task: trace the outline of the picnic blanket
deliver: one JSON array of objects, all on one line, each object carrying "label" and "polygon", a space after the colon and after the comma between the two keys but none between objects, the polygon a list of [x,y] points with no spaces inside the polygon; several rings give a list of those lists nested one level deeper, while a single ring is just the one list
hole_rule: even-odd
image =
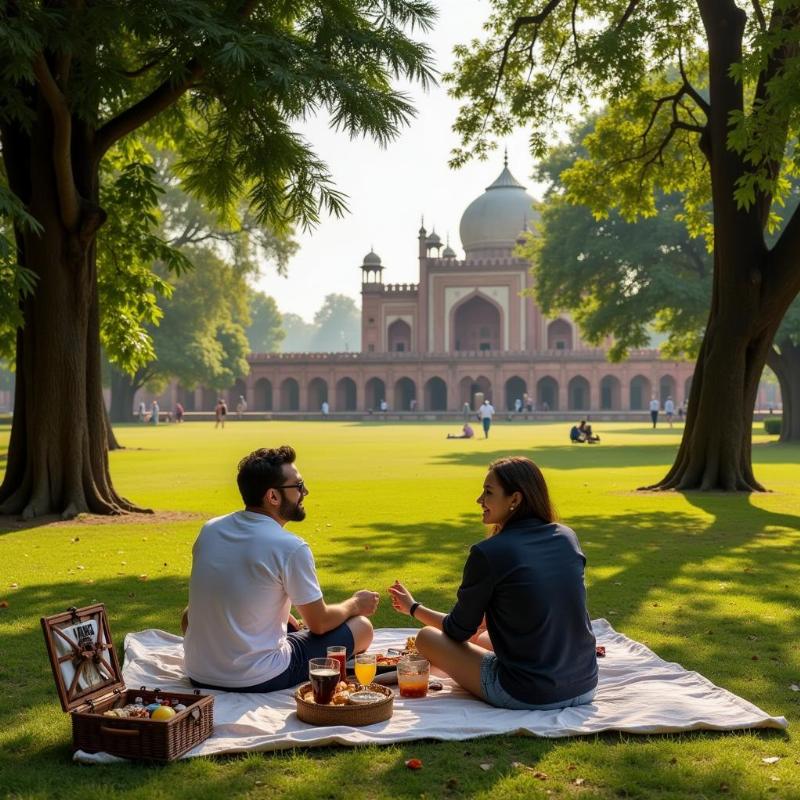
[{"label": "picnic blanket", "polygon": [[[265,693],[209,692],[215,695],[213,735],[183,757],[327,745],[391,744],[418,739],[459,740],[506,734],[558,737],[593,734],[613,730],[639,734],[661,734],[702,729],[724,731],[753,728],[787,728],[786,718],[771,716],[754,705],[675,663],[666,662],[645,646],[615,631],[605,619],[592,621],[598,643],[606,647],[606,656],[599,659],[599,686],[594,701],[589,705],[552,711],[516,711],[496,709],[468,694],[445,677],[443,690],[420,699],[395,698],[392,719],[362,728],[346,727],[315,727],[297,720],[293,690]],[[123,677],[127,686],[159,687],[164,690],[189,691],[191,687],[183,668],[183,638],[160,630],[147,630],[126,635]],[[385,652],[388,647],[403,647],[407,636],[416,634],[416,629],[377,629],[371,650]],[[116,760],[114,756],[76,752],[75,759],[86,763]]]}]

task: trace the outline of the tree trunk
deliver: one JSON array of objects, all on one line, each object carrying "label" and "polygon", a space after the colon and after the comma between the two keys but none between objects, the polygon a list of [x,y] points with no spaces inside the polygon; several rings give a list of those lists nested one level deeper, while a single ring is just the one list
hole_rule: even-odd
[{"label": "tree trunk", "polygon": [[141,387],[141,382],[136,380],[126,373],[111,365],[110,371],[111,377],[111,393],[110,418],[112,422],[131,422],[134,417],[133,404],[135,393]]},{"label": "tree trunk", "polygon": [[44,113],[29,135],[21,130],[4,132],[3,153],[11,189],[20,197],[41,225],[42,232],[16,231],[20,263],[37,274],[36,292],[22,301],[24,326],[17,334],[17,378],[14,413],[5,478],[0,489],[0,513],[19,514],[26,518],[56,513],[67,519],[81,512],[112,514],[140,510],[114,492],[110,477],[107,452],[109,433],[102,393],[95,243],[95,233],[106,217],[97,204],[98,173],[78,136],[73,141],[73,163],[82,199],[79,223],[71,230],[62,222],[52,155],[52,126],[42,121],[48,117]]},{"label": "tree trunk", "polygon": [[788,337],[781,340],[777,350],[774,346],[769,353],[767,363],[775,373],[778,379],[781,393],[782,407],[782,422],[780,442],[800,441],[800,346],[795,345]]},{"label": "tree trunk", "polygon": [[755,478],[752,468],[751,446],[753,415],[760,377],[782,316],[772,320],[757,304],[743,302],[736,307],[735,295],[743,296],[747,291],[746,285],[736,288],[731,280],[724,298],[717,292],[694,372],[687,411],[687,420],[680,448],[672,468],[662,480],[646,489],[676,490],[765,491],[764,487]]}]

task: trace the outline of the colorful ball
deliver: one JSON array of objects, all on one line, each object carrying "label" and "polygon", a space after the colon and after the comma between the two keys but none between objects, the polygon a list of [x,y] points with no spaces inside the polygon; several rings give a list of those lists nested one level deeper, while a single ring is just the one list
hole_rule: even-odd
[{"label": "colorful ball", "polygon": [[165,721],[177,715],[174,709],[168,706],[160,706],[154,710],[151,715],[151,719]]}]

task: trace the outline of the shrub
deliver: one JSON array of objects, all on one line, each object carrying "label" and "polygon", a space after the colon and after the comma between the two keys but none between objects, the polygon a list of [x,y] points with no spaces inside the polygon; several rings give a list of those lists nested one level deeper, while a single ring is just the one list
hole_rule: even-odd
[{"label": "shrub", "polygon": [[780,434],[782,426],[782,418],[771,416],[764,419],[764,427],[767,434],[776,435]]}]

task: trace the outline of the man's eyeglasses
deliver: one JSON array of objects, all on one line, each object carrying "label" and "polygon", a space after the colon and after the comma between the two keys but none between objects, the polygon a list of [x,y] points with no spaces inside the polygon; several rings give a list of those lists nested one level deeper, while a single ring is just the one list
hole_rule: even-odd
[{"label": "man's eyeglasses", "polygon": [[302,495],[306,490],[304,481],[301,480],[294,484],[286,484],[274,488],[280,489],[287,488],[296,488]]}]

